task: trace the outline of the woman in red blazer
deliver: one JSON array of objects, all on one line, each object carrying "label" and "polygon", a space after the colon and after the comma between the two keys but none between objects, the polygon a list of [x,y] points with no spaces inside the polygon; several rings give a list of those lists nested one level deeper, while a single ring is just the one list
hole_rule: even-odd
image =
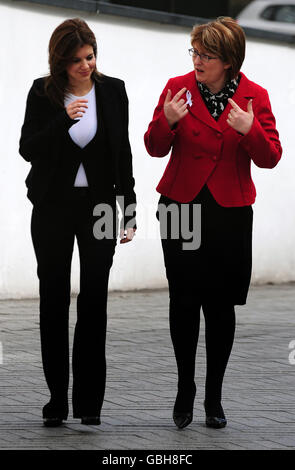
[{"label": "woman in red blazer", "polygon": [[[170,296],[170,329],[178,370],[178,391],[173,412],[174,423],[180,428],[187,426],[193,419],[193,405],[196,392],[195,377],[195,358],[198,338],[201,306],[205,317],[207,367],[204,403],[207,427],[223,428],[227,423],[221,403],[223,378],[233,343],[235,328],[235,305],[245,305],[250,282],[252,261],[252,206],[256,193],[251,176],[251,159],[260,168],[274,168],[280,159],[282,151],[267,91],[247,78],[240,70],[245,54],[245,36],[243,30],[231,17],[221,17],[207,24],[195,26],[191,34],[192,47],[189,51],[192,56],[194,71],[169,80],[161,95],[152,120],[145,135],[145,146],[152,157],[164,157],[172,150],[169,162],[157,189],[161,194],[157,214],[160,224],[163,251]],[[188,243],[188,234],[193,242]]]}]

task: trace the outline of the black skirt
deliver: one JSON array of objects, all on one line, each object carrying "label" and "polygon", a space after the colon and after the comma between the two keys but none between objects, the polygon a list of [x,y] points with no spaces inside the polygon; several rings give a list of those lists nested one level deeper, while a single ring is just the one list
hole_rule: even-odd
[{"label": "black skirt", "polygon": [[[184,292],[195,292],[202,302],[214,299],[236,305],[244,305],[246,301],[251,277],[252,263],[252,236],[253,214],[252,206],[232,207],[223,207],[216,202],[206,184],[195,199],[188,203],[180,203],[172,200],[162,195],[159,201],[157,217],[160,222],[161,238],[167,277],[169,284],[170,298],[174,290]],[[167,211],[168,206],[172,211]],[[191,231],[191,239],[188,238]]]}]

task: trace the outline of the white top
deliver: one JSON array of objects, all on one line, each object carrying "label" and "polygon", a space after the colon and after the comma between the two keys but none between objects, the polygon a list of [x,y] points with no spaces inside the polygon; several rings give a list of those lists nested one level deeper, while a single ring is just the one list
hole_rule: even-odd
[{"label": "white top", "polygon": [[[79,120],[79,122],[71,126],[68,131],[71,138],[80,148],[84,148],[94,137],[96,133],[97,129],[97,117],[96,102],[95,87],[93,83],[92,89],[86,95],[82,96],[76,96],[70,93],[65,96],[64,103],[65,107],[72,102],[78,99],[87,99],[88,103],[87,104],[88,108],[84,108],[85,112],[81,118],[75,118],[75,120]],[[85,171],[82,163],[81,163],[77,173],[75,181],[74,186],[87,187],[88,183]]]}]

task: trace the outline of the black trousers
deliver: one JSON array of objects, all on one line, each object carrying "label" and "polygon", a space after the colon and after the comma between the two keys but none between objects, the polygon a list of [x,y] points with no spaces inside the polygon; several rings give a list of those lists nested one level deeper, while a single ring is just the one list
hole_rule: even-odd
[{"label": "black trousers", "polygon": [[71,289],[71,263],[75,237],[78,244],[80,263],[80,290],[77,299],[77,320],[75,328],[72,356],[73,382],[72,400],[74,417],[79,418],[83,415],[99,415],[104,397],[106,377],[106,364],[105,351],[107,316],[107,298],[109,274],[115,249],[116,239],[96,239],[93,234],[93,227],[95,220],[93,216],[93,204],[88,188],[73,188],[63,200],[47,202],[33,209],[31,225],[32,238],[37,260],[37,271],[39,279],[40,301],[40,326],[42,361],[46,380],[51,396],[50,402],[43,408],[43,417],[59,416],[66,419],[68,412],[69,360],[69,312]]}]

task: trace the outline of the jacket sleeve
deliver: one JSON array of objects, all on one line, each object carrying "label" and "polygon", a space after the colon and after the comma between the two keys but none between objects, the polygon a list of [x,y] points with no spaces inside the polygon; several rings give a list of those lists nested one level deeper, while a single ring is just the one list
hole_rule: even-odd
[{"label": "jacket sleeve", "polygon": [[19,150],[20,155],[27,161],[31,161],[49,156],[52,149],[53,140],[55,140],[77,122],[69,117],[65,109],[61,110],[53,116],[50,115],[50,109],[48,99],[40,94],[35,80],[28,94],[24,122],[21,131]]},{"label": "jacket sleeve", "polygon": [[[120,187],[117,190],[117,196],[124,196],[124,208],[122,224],[124,224],[124,228],[131,227],[137,228],[135,220],[136,214],[136,195],[134,190],[135,182],[133,175],[132,154],[129,139],[129,104],[124,82],[122,82],[121,95],[123,106],[123,139],[119,161]],[[122,210],[123,208],[118,197],[118,201]]]},{"label": "jacket sleeve", "polygon": [[282,154],[282,150],[279,138],[279,134],[276,128],[276,122],[271,107],[268,94],[266,90],[262,90],[257,97],[258,102],[255,107],[253,102],[254,121],[250,130],[240,141],[242,145],[256,165],[261,168],[272,168],[276,166],[280,159]]},{"label": "jacket sleeve", "polygon": [[157,107],[156,107],[153,115],[153,119],[149,125],[147,131],[144,136],[144,140],[146,148],[149,154],[153,157],[162,157],[166,156],[169,152],[173,143],[176,132],[176,129],[171,129],[165,116],[163,107],[168,90],[171,86],[171,78],[167,83],[160,97]]}]

